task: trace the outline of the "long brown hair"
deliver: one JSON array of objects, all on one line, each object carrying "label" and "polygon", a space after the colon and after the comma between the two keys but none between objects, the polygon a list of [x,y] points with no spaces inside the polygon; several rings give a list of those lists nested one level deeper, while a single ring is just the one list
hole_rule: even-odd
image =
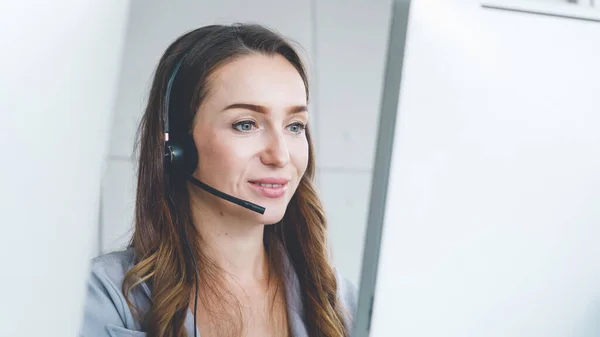
[{"label": "long brown hair", "polygon": [[[259,25],[236,24],[206,26],[181,35],[165,51],[157,66],[145,111],[138,132],[139,161],[135,213],[135,228],[130,244],[137,256],[136,264],[125,277],[122,290],[127,295],[144,281],[152,287],[151,307],[141,320],[143,329],[152,337],[173,336],[186,337],[184,325],[194,287],[194,279],[196,271],[203,287],[218,295],[223,291],[219,283],[218,269],[202,249],[201,238],[192,221],[190,202],[185,180],[176,176],[171,177],[167,186],[163,160],[164,148],[164,99],[167,83],[175,65],[181,59],[183,52],[188,52],[173,84],[169,107],[171,131],[190,131],[195,113],[206,95],[210,75],[219,67],[235,58],[254,53],[283,56],[296,68],[305,83],[307,99],[309,95],[307,76],[302,61],[290,43],[273,31]],[[328,257],[326,222],[323,209],[314,185],[315,162],[309,127],[305,132],[309,145],[308,167],[280,222],[265,227],[264,242],[267,252],[271,251],[278,242],[282,244],[299,279],[306,327],[311,337],[346,337],[349,333],[344,311],[337,297],[337,279]],[[282,275],[282,260],[275,254],[269,254],[270,264],[281,281]],[[189,240],[197,262],[197,271],[184,242],[186,236],[200,240]],[[200,293],[199,301],[217,297]],[[129,303],[131,310],[137,312],[133,304]]]}]

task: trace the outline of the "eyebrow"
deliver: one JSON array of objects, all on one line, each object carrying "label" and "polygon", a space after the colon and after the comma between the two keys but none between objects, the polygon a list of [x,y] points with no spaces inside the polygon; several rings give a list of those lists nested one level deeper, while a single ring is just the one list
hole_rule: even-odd
[{"label": "eyebrow", "polygon": [[[231,109],[243,109],[250,110],[261,113],[265,114],[270,110],[266,107],[261,105],[245,103],[233,103],[235,104],[228,105],[223,111]],[[296,105],[288,108],[288,114],[293,114],[303,112],[307,112],[307,105]]]}]

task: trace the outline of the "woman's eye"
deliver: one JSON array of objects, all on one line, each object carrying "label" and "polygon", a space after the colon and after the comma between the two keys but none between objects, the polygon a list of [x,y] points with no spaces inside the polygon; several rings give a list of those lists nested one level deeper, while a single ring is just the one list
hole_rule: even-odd
[{"label": "woman's eye", "polygon": [[252,121],[241,121],[236,123],[235,123],[231,126],[235,129],[241,132],[245,132],[252,131],[253,129],[256,125],[256,123]]},{"label": "woman's eye", "polygon": [[296,133],[302,133],[305,129],[305,125],[301,123],[297,122],[299,123],[294,123],[289,126],[291,132]]}]

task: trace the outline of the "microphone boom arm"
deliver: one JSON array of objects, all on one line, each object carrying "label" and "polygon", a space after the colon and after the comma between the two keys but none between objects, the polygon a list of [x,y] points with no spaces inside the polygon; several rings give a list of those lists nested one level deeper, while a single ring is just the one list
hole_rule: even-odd
[{"label": "microphone boom arm", "polygon": [[265,208],[261,206],[255,204],[248,201],[237,198],[222,192],[204,183],[194,177],[190,174],[184,172],[183,174],[186,179],[198,187],[218,197],[238,205],[258,213],[260,214],[264,214]]}]

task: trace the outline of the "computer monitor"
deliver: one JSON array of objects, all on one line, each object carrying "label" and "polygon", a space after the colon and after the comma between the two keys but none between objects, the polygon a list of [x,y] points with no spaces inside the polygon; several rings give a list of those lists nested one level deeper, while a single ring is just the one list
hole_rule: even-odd
[{"label": "computer monitor", "polygon": [[376,336],[445,337],[483,336],[522,337],[600,336],[600,128],[600,25],[593,22],[486,8],[474,1],[450,0],[398,0],[394,2],[373,179],[354,337]]}]

